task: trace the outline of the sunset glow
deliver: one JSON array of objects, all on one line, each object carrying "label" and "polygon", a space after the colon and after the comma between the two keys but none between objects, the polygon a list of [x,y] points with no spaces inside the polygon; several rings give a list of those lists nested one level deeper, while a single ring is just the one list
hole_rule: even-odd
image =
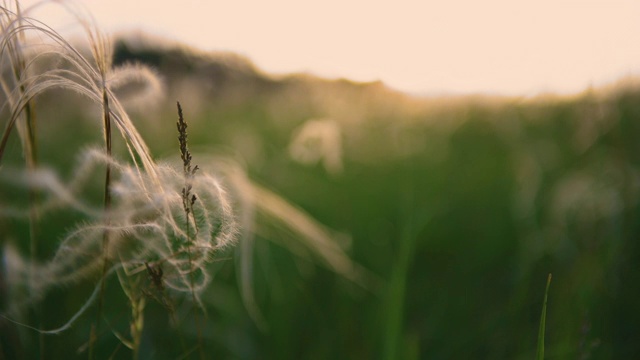
[{"label": "sunset glow", "polygon": [[[500,0],[476,1],[460,0],[444,2],[424,1],[343,1],[301,2],[292,0],[256,1],[217,1],[189,0],[178,2],[142,0],[89,0],[83,2],[105,30],[116,34],[124,31],[141,30],[207,50],[233,51],[249,57],[259,68],[272,73],[309,72],[330,78],[343,77],[361,81],[381,80],[390,86],[411,93],[426,94],[479,92],[528,95],[548,91],[565,93],[579,91],[591,85],[607,84],[623,77],[640,73],[640,47],[636,41],[640,32],[640,2],[628,0],[546,0],[519,2]],[[47,22],[59,15],[48,6],[36,15]]]}]

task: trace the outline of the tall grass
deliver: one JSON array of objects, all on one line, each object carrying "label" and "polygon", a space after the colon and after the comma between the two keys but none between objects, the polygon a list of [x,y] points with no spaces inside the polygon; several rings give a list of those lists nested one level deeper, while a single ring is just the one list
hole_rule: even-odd
[{"label": "tall grass", "polygon": [[[259,309],[255,305],[252,288],[253,241],[251,234],[270,228],[254,226],[255,212],[265,214],[270,221],[288,229],[294,234],[287,248],[309,254],[343,276],[365,286],[370,280],[370,275],[350,260],[321,225],[277,195],[253,183],[236,164],[228,160],[211,161],[202,169],[191,164],[192,157],[187,144],[187,124],[178,103],[178,147],[182,166],[175,166],[170,161],[156,162],[117,94],[117,89],[131,81],[142,81],[147,89],[161,89],[161,82],[153,71],[141,65],[112,66],[113,49],[109,38],[100,32],[89,14],[72,2],[63,1],[36,5],[63,6],[83,28],[87,36],[90,55],[49,26],[29,16],[32,9],[20,9],[18,1],[1,6],[0,64],[4,102],[1,109],[4,128],[0,142],[0,181],[4,186],[28,190],[29,200],[0,205],[0,217],[12,219],[30,218],[29,246],[31,256],[26,260],[21,254],[26,240],[17,238],[18,246],[4,243],[4,255],[9,293],[2,317],[42,335],[61,334],[74,327],[90,308],[96,306],[96,317],[89,330],[88,342],[77,347],[80,352],[89,351],[89,358],[103,357],[101,342],[110,332],[121,344],[111,351],[116,355],[122,347],[129,348],[133,358],[141,357],[141,345],[145,328],[145,310],[149,299],[158,300],[168,312],[173,328],[183,343],[180,356],[191,356],[190,346],[182,341],[185,314],[176,305],[188,297],[192,305],[198,355],[204,359],[206,345],[203,332],[208,318],[196,313],[196,309],[206,310],[201,296],[213,281],[211,265],[225,250],[241,242],[239,278],[244,302],[256,321],[260,321]],[[80,95],[101,112],[97,122],[102,130],[103,143],[75,150],[77,158],[68,179],[57,169],[37,161],[38,140],[35,135],[34,100],[46,94],[55,97],[66,90]],[[63,325],[46,329],[41,321],[23,320],[24,309],[43,303],[54,288],[84,286],[89,281],[93,291]],[[128,334],[114,328],[105,309],[115,290],[107,285],[114,273],[130,310]],[[41,234],[35,230],[39,217],[51,217],[62,209],[72,212],[76,221],[72,228],[61,234]],[[7,146],[16,128],[26,160],[25,167],[4,165]],[[53,254],[37,254],[39,239],[60,240]],[[102,174],[102,204],[94,204],[90,198],[96,176]],[[116,142],[124,147],[127,156],[119,159],[113,150]],[[41,121],[49,121],[43,114]]]},{"label": "tall grass", "polygon": [[[17,86],[18,93],[15,95],[19,98],[25,94],[26,90],[24,85],[20,83],[23,78],[28,76],[26,73],[26,65],[24,57],[20,49],[25,42],[24,32],[19,35],[12,37],[6,44],[6,51],[13,77],[7,81],[2,76],[0,84],[8,102],[14,102],[13,96],[10,95],[11,91],[11,87]],[[22,115],[23,119],[18,124],[18,130],[21,134],[22,146],[25,158],[26,166],[29,171],[33,171],[37,168],[36,125],[35,114],[32,100],[25,104]],[[19,3],[15,2],[15,12],[10,11],[5,1],[2,16],[0,18],[0,28],[3,33],[10,32],[12,27],[20,27],[22,18]],[[31,207],[29,215],[30,260],[34,264],[38,256],[38,236],[37,232],[38,214],[36,207]],[[29,191],[29,202],[32,203],[38,201],[38,193],[31,188]],[[42,357],[44,353],[44,340],[40,335],[39,344],[39,351]],[[35,316],[40,318],[42,310],[38,307],[35,311]],[[33,268],[30,275],[33,276]]]},{"label": "tall grass", "polygon": [[537,345],[536,360],[544,360],[545,356],[545,341],[547,309],[547,303],[549,288],[551,281],[553,275],[549,274],[547,280],[545,289],[544,298],[541,314]]}]

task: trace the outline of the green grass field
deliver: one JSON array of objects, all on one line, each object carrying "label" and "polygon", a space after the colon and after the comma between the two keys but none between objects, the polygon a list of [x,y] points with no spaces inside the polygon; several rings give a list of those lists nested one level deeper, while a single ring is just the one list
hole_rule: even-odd
[{"label": "green grass field", "polygon": [[[605,89],[590,89],[570,97],[504,98],[483,96],[416,98],[395,92],[378,83],[365,84],[300,75],[276,78],[260,73],[247,60],[226,54],[204,54],[152,43],[138,48],[125,41],[115,43],[114,64],[141,63],[150,66],[164,83],[163,94],[140,106],[126,102],[135,99],[136,87],[115,90],[157,164],[181,164],[174,102],[180,101],[188,124],[189,148],[200,171],[218,177],[229,194],[238,224],[235,245],[217,249],[202,271],[213,277],[198,295],[202,307],[195,305],[190,291],[161,290],[135,245],[122,245],[120,256],[136,262],[139,272],[129,277],[120,270],[100,272],[100,242],[92,243],[59,273],[70,274],[88,264],[98,264],[95,271],[33,291],[28,268],[50,271],[61,245],[84,246],[83,234],[67,245],[64,238],[96,219],[64,202],[36,220],[37,250],[31,257],[30,210],[37,203],[56,198],[48,187],[25,181],[25,148],[16,129],[9,135],[0,170],[0,244],[4,255],[0,272],[0,358],[17,359],[46,358],[92,358],[333,359],[535,359],[541,315],[548,273],[554,276],[548,292],[544,354],[547,359],[626,359],[640,352],[637,339],[640,310],[638,303],[640,212],[640,87],[630,81]],[[39,167],[53,170],[62,183],[69,184],[88,148],[103,149],[102,107],[69,91],[53,90],[33,99]],[[95,209],[104,206],[104,160],[72,197]],[[89,299],[104,278],[104,291],[69,328],[55,335],[42,335],[26,326],[52,330],[66,323]],[[246,188],[225,184],[233,178],[227,168],[242,169],[240,177],[265,194],[249,206],[243,204]],[[133,164],[124,140],[113,135],[113,158],[120,164]],[[170,284],[179,274],[166,265],[160,283]],[[7,126],[10,112],[4,107],[0,125]],[[126,176],[114,166],[114,185]],[[148,214],[138,213],[127,221],[142,222]],[[207,187],[193,190],[200,197]],[[183,186],[179,175],[175,193]],[[123,232],[121,242],[134,235]],[[160,265],[164,259],[148,257]]]}]

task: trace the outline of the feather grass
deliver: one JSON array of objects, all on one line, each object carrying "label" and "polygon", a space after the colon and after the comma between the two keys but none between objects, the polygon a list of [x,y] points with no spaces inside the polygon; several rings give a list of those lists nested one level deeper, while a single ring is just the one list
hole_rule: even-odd
[{"label": "feather grass", "polygon": [[[36,135],[36,120],[33,101],[30,101],[25,104],[22,116],[24,120],[18,123],[18,131],[26,161],[26,165],[30,172],[34,172],[37,167],[38,161]],[[7,52],[13,75],[13,83],[18,84],[24,77],[28,76],[26,66],[24,55],[20,50],[26,40],[23,32],[18,35],[11,38],[7,45],[8,49]],[[32,264],[36,262],[39,248],[37,227],[39,220],[39,215],[36,207],[31,206],[29,213],[30,259]],[[15,12],[8,11],[8,5],[5,1],[2,11],[4,16],[0,16],[0,28],[4,34],[13,26],[22,26],[22,17],[20,3],[16,1],[13,3],[15,7]],[[34,189],[29,189],[28,193],[29,203],[33,203],[37,202],[38,194]],[[39,347],[40,357],[44,359],[44,339],[41,333],[39,340]],[[34,317],[40,319],[39,325],[42,326],[41,320],[42,308],[43,307],[39,306],[34,309]],[[26,90],[23,84],[17,86],[18,97],[22,97]],[[3,80],[2,88],[8,101],[12,101],[6,85]],[[31,269],[30,281],[32,281],[34,269]]]},{"label": "feather grass", "polygon": [[[330,231],[277,195],[251,182],[236,164],[211,162],[217,173],[200,170],[191,164],[192,157],[187,144],[187,125],[178,103],[178,136],[182,166],[156,162],[116,93],[132,81],[144,81],[147,95],[161,92],[163,86],[153,71],[137,64],[113,68],[111,42],[98,29],[91,17],[65,1],[55,2],[68,10],[84,28],[91,51],[90,57],[49,26],[7,6],[0,6],[0,68],[13,68],[11,77],[0,76],[0,85],[5,96],[0,112],[5,122],[0,141],[0,165],[4,157],[8,140],[16,128],[28,161],[25,169],[0,166],[0,184],[7,188],[20,188],[37,194],[26,207],[5,205],[0,206],[0,216],[4,218],[36,218],[31,215],[46,216],[62,209],[69,210],[81,220],[59,240],[56,234],[41,237],[42,241],[60,240],[57,250],[44,262],[37,262],[34,255],[25,260],[10,244],[4,244],[8,287],[25,291],[11,292],[8,314],[16,314],[28,307],[40,303],[53,288],[72,285],[97,277],[97,283],[91,295],[67,323],[57,329],[43,330],[41,326],[21,325],[43,334],[59,334],[67,330],[97,301],[97,315],[88,340],[89,358],[95,357],[103,306],[106,279],[115,272],[131,307],[130,338],[118,335],[122,345],[132,350],[134,358],[138,357],[144,326],[144,311],[148,296],[140,285],[142,276],[151,276],[170,294],[191,297],[198,339],[197,350],[204,359],[203,327],[194,311],[199,307],[207,316],[201,296],[213,279],[207,268],[219,252],[236,244],[239,231],[237,216],[240,212],[244,235],[240,255],[241,290],[246,307],[256,323],[264,323],[254,299],[251,285],[253,233],[270,234],[273,228],[280,228],[299,241],[284,242],[287,247],[303,256],[311,255],[338,273],[364,286],[371,286],[373,276],[353,262],[333,240]],[[57,170],[37,163],[35,129],[32,106],[34,100],[46,93],[61,91],[77,93],[102,110],[99,123],[104,135],[104,146],[79,149],[77,163],[68,179],[62,178]],[[104,171],[103,204],[95,205],[83,198],[96,174]],[[113,142],[120,138],[129,154],[125,161],[115,159],[112,153]],[[253,226],[256,217],[261,217],[274,226]],[[172,309],[167,310],[179,332],[179,323]],[[163,269],[175,276],[163,277],[153,269]],[[29,35],[40,40],[37,44],[22,41]],[[30,247],[33,255],[38,246],[33,242]],[[32,240],[37,238],[32,230]]]}]

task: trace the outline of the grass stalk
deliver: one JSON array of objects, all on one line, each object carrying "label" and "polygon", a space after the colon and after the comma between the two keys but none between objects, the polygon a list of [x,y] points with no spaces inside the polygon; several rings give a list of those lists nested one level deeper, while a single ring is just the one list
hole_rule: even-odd
[{"label": "grass stalk", "polygon": [[406,294],[406,285],[408,273],[415,241],[415,237],[413,233],[413,224],[409,218],[402,228],[399,253],[395,269],[392,274],[389,285],[387,296],[387,330],[385,335],[384,348],[384,359],[397,359],[399,356],[399,347],[402,340],[403,330],[404,305]]},{"label": "grass stalk", "polygon": [[[20,116],[24,121],[24,128],[19,132],[27,170],[32,175],[38,166],[38,159],[36,141],[36,118],[33,103],[33,99],[28,97],[26,84],[27,68],[22,44],[26,44],[24,31],[16,31],[13,36],[9,36],[6,43],[15,82],[17,85],[18,99],[27,99],[22,105]],[[33,285],[35,277],[35,265],[38,259],[39,248],[37,227],[39,222],[38,206],[38,191],[30,187],[28,191],[29,211],[29,257],[31,264],[29,271],[29,280]],[[3,12],[9,19],[15,18],[14,25],[2,23],[3,31],[11,27],[19,29],[23,27],[23,18],[20,3],[15,1],[15,13],[11,13],[7,8],[2,8]],[[33,315],[38,325],[42,328],[42,304],[38,304],[33,311]],[[44,360],[44,335],[39,333],[39,348],[40,358]],[[7,99],[11,97],[8,91],[6,91]],[[7,128],[6,135],[11,131]],[[8,99],[8,103],[13,102]]]},{"label": "grass stalk", "polygon": [[176,316],[175,307],[171,299],[167,296],[163,281],[163,271],[159,262],[151,266],[149,263],[145,262],[146,269],[152,283],[156,290],[160,292],[160,296],[155,299],[166,308],[169,314],[170,322],[175,326],[178,339],[183,353],[186,352],[186,346],[181,332],[179,327],[179,323]]},{"label": "grass stalk", "polygon": [[[197,346],[199,354],[200,359],[203,360],[205,359],[204,352],[202,337],[202,325],[196,312],[198,300],[195,294],[194,286],[195,286],[194,280],[193,269],[193,264],[191,252],[191,248],[189,245],[188,250],[188,258],[190,265],[190,278],[191,292],[193,305],[192,310],[197,333]],[[189,228],[187,220],[187,230]],[[189,234],[188,230],[186,234]]]},{"label": "grass stalk", "polygon": [[[39,195],[37,190],[30,188],[28,192],[29,202],[31,205],[29,208],[29,225],[31,270],[30,271],[31,282],[34,283],[35,271],[34,267],[39,256],[38,229],[37,231],[40,216],[36,204],[38,203]],[[38,160],[36,142],[36,130],[35,115],[32,106],[32,101],[28,101],[25,106],[24,111],[26,122],[26,129],[27,131],[25,151],[27,168],[30,173],[34,173],[38,165]],[[40,333],[38,336],[40,359],[45,359],[45,344],[44,334]],[[43,328],[42,315],[44,310],[41,302],[36,307],[35,312],[35,316],[38,320],[39,327]],[[24,86],[20,86],[21,95],[25,92]]]},{"label": "grass stalk", "polygon": [[415,189],[414,176],[411,163],[407,163],[403,170],[401,186],[402,190],[402,197],[403,221],[400,231],[398,255],[393,268],[387,289],[386,300],[386,330],[383,336],[383,359],[390,360],[400,358],[406,358],[406,354],[401,351],[401,347],[404,340],[404,323],[405,303],[407,295],[407,279],[412,261],[417,239],[417,234],[430,218],[426,216],[419,220],[416,214],[416,206],[414,202]]},{"label": "grass stalk", "polygon": [[137,360],[139,357],[139,352],[143,329],[144,329],[144,310],[146,301],[144,296],[139,296],[131,299],[132,314],[131,325],[132,347],[132,359]]},{"label": "grass stalk", "polygon": [[126,273],[126,271],[117,271],[117,275],[122,289],[128,300],[131,308],[131,317],[129,329],[130,339],[128,339],[116,332],[113,334],[120,340],[121,344],[128,348],[132,351],[132,359],[137,360],[139,357],[139,352],[143,329],[144,329],[144,311],[146,304],[146,299],[143,293],[140,289],[140,277],[133,278]]},{"label": "grass stalk", "polygon": [[[104,193],[105,229],[103,233],[102,246],[102,254],[103,264],[100,279],[100,292],[96,319],[95,330],[92,327],[92,332],[96,334],[99,333],[106,285],[106,274],[109,267],[109,238],[110,234],[107,228],[109,224],[109,213],[111,206],[111,165],[107,162],[105,173]],[[112,155],[112,144],[111,121],[108,92],[106,88],[103,88],[103,114],[105,138],[105,152],[109,159]],[[94,354],[93,348],[94,340],[93,335],[90,341],[90,355]]]},{"label": "grass stalk", "polygon": [[545,346],[544,342],[545,342],[546,314],[547,310],[547,302],[550,283],[551,283],[552,275],[551,272],[548,276],[544,297],[543,305],[541,314],[540,325],[538,335],[537,351],[536,356],[536,360],[543,360],[544,358]]},{"label": "grass stalk", "polygon": [[198,300],[195,291],[195,286],[193,262],[191,250],[193,243],[192,235],[190,229],[190,218],[192,218],[194,223],[194,232],[193,236],[197,236],[197,224],[193,210],[193,206],[196,200],[196,195],[191,194],[192,185],[191,180],[198,169],[198,166],[192,167],[191,161],[192,157],[188,147],[187,124],[184,119],[183,112],[180,103],[177,101],[178,117],[177,127],[179,135],[178,137],[181,155],[183,162],[184,186],[182,190],[182,195],[183,207],[185,214],[185,227],[187,242],[187,252],[190,269],[189,270],[191,292],[193,304],[193,315],[197,333],[198,341],[197,345],[200,357],[200,359],[204,359],[204,350],[202,344],[202,326],[196,315],[196,307]]}]

